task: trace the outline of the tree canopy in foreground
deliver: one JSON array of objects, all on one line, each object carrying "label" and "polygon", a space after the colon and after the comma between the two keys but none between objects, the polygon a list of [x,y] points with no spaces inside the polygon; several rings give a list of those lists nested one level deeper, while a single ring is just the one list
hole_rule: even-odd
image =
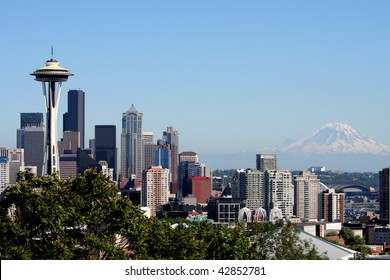
[{"label": "tree canopy in foreground", "polygon": [[209,222],[192,222],[182,218],[176,221],[144,217],[142,210],[128,200],[119,196],[117,187],[109,178],[95,170],[89,170],[75,179],[61,180],[56,176],[48,177],[37,177],[27,172],[19,173],[18,183],[7,189],[0,203],[0,259],[155,259],[178,259],[197,260],[232,259],[242,260],[259,259],[325,259],[326,255],[320,255],[312,244],[300,240],[297,229],[291,225],[281,223],[255,224],[248,227],[239,223],[226,226],[215,226]]}]

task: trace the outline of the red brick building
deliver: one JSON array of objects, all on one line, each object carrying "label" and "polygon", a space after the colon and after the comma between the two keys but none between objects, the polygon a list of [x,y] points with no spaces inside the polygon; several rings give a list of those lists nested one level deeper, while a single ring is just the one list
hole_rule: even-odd
[{"label": "red brick building", "polygon": [[187,196],[191,195],[197,199],[197,203],[207,203],[207,200],[211,197],[212,185],[212,180],[210,177],[196,176],[192,176],[194,177],[190,177],[187,181],[186,188],[186,192]]}]

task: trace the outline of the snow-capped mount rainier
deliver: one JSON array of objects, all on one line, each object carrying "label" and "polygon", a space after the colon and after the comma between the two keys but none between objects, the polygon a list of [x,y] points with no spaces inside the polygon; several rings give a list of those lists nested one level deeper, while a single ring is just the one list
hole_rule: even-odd
[{"label": "snow-capped mount rainier", "polygon": [[342,123],[329,123],[316,132],[312,135],[301,140],[290,143],[286,145],[282,145],[278,150],[285,153],[316,154],[362,154],[385,155],[390,153],[390,146],[378,143],[350,126]]}]

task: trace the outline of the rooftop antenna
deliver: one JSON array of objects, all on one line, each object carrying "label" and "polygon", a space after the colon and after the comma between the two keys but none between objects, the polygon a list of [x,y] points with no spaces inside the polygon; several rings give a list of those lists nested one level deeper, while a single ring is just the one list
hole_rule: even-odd
[{"label": "rooftop antenna", "polygon": [[51,60],[53,60],[53,46],[51,46]]}]

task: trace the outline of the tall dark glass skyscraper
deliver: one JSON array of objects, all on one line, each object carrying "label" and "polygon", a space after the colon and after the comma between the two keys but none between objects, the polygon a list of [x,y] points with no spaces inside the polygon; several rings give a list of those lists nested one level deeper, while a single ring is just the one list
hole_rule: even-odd
[{"label": "tall dark glass skyscraper", "polygon": [[85,140],[85,92],[81,90],[68,90],[68,111],[63,116],[63,132],[67,131],[80,132],[80,147],[84,150]]},{"label": "tall dark glass skyscraper", "polygon": [[136,175],[137,179],[142,179],[143,163],[143,133],[142,122],[143,114],[138,112],[133,104],[127,112],[122,114],[122,122],[121,145],[121,174],[122,178],[129,178],[133,175]]},{"label": "tall dark glass skyscraper", "polygon": [[20,128],[22,129],[26,127],[43,127],[44,125],[43,113],[36,112],[38,113],[20,113]]},{"label": "tall dark glass skyscraper", "polygon": [[114,168],[113,180],[117,180],[117,159],[116,136],[116,125],[95,125],[95,147],[94,156],[96,163],[102,160],[107,162],[109,168]]},{"label": "tall dark glass skyscraper", "polygon": [[385,223],[388,224],[390,223],[390,168],[383,168],[379,173],[379,189],[380,207],[379,212],[380,216],[380,220]]},{"label": "tall dark glass skyscraper", "polygon": [[170,170],[172,178],[170,189],[171,193],[176,194],[177,194],[179,189],[178,174],[179,156],[178,158],[179,152],[178,154],[179,148],[179,133],[171,127],[167,127],[167,130],[163,132],[163,138],[169,146],[170,152],[171,153],[170,160]]}]

